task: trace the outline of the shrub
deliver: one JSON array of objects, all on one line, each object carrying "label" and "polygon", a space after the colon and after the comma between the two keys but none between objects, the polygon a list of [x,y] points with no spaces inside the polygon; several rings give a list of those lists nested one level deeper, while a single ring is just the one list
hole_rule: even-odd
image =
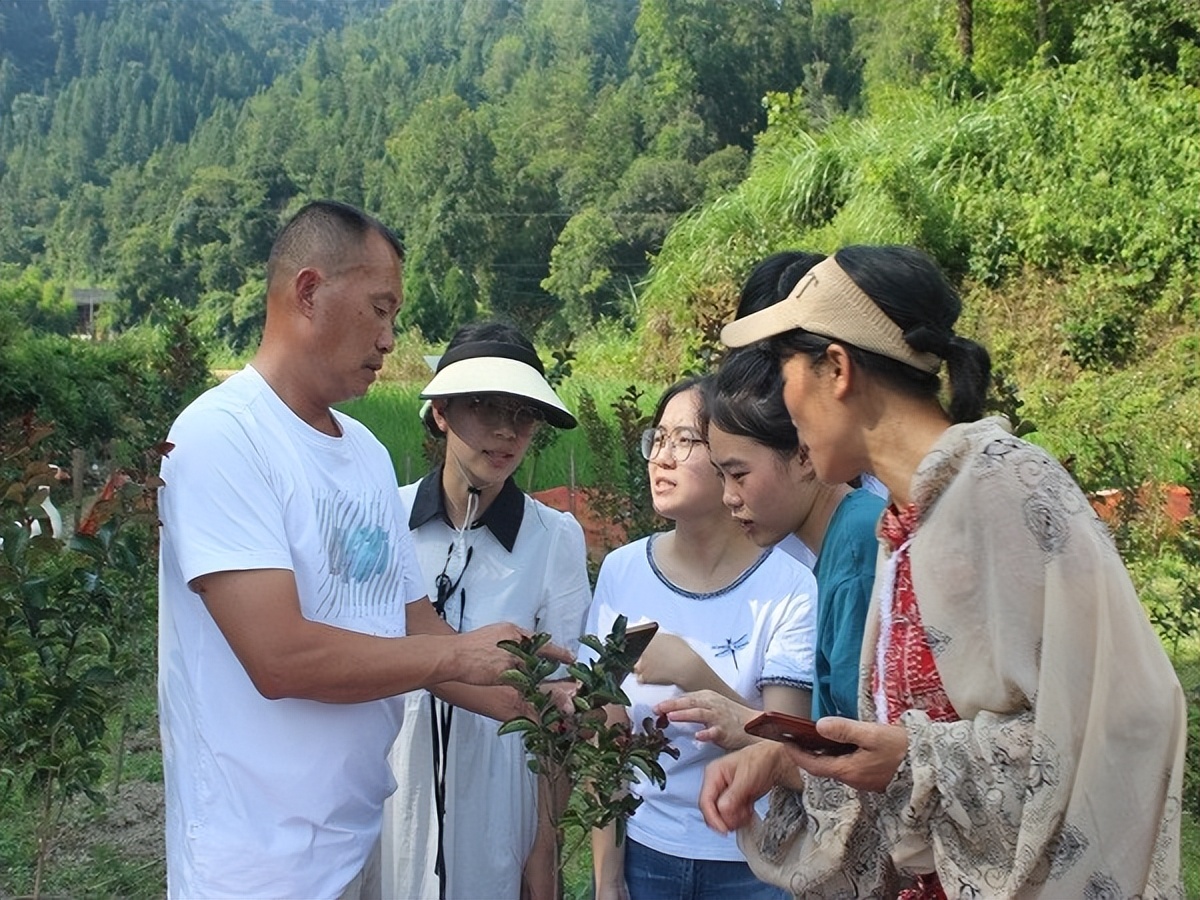
[{"label": "shrub", "polygon": [[[91,511],[90,525],[65,544],[53,537],[41,507],[54,475],[38,447],[51,431],[28,416],[0,427],[0,579],[0,760],[0,784],[16,785],[24,796],[38,796],[37,845],[33,895],[37,896],[59,816],[66,801],[81,792],[96,800],[105,754],[106,717],[121,705],[120,679],[137,663],[128,629],[144,620],[145,609],[139,607],[153,585],[153,554],[141,543],[129,543],[132,503],[146,497],[140,484],[128,482]],[[142,506],[143,515],[153,517],[153,502]],[[34,537],[31,525],[40,518],[41,533]]]},{"label": "shrub", "polygon": [[124,465],[139,462],[141,450],[164,439],[174,418],[210,381],[205,353],[191,331],[189,318],[177,308],[158,326],[142,325],[110,340],[94,342],[23,330],[0,331],[0,407],[9,415],[32,413],[55,426],[53,431],[42,446],[54,459],[64,460],[75,447],[84,448],[91,457]]},{"label": "shrub", "polygon": [[[530,757],[529,769],[548,778],[554,787],[550,795],[559,795],[564,787],[572,788],[569,803],[561,818],[562,825],[578,827],[581,843],[594,830],[614,822],[618,846],[623,841],[627,819],[643,801],[625,790],[638,770],[659,787],[665,786],[666,774],[657,759],[663,752],[677,759],[680,752],[669,744],[662,730],[668,725],[665,714],[656,721],[647,717],[639,732],[624,722],[606,723],[605,706],[629,706],[631,702],[619,686],[635,661],[626,657],[625,617],[619,615],[610,634],[602,641],[595,635],[583,635],[582,642],[597,654],[594,661],[571,664],[567,671],[577,684],[571,713],[564,712],[541,686],[559,667],[557,662],[536,655],[549,640],[549,634],[537,634],[517,642],[505,641],[500,645],[515,656],[514,667],[503,674],[503,680],[518,690],[534,712],[534,718],[518,717],[501,724],[499,734],[520,733]],[[560,848],[559,871],[572,853],[562,854]]]}]

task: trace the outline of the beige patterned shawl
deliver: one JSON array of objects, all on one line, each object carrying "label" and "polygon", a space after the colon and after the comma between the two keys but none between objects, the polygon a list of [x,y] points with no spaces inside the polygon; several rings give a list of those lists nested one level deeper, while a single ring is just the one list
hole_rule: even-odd
[{"label": "beige patterned shawl", "polygon": [[[1069,475],[1045,451],[1010,435],[1002,419],[951,426],[923,461],[913,479],[913,497],[923,513],[911,549],[914,588],[943,683],[963,721],[933,724],[921,711],[906,712],[909,753],[885,793],[859,793],[830,779],[809,778],[803,795],[777,789],[768,818],[739,832],[739,842],[759,877],[806,897],[893,897],[906,874],[936,869],[948,898],[1181,898],[1179,839],[1186,712],[1180,684],[1137,598],[1110,537]],[[860,673],[860,717],[875,720],[869,677],[879,630],[877,597],[869,613]]]}]

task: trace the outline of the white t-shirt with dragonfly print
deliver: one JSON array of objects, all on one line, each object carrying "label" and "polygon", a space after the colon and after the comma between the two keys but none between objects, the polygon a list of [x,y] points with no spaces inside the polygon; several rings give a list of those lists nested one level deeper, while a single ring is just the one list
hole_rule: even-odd
[{"label": "white t-shirt with dragonfly print", "polygon": [[[768,550],[734,582],[718,592],[699,594],[687,591],[670,582],[653,562],[653,535],[610,552],[601,566],[585,633],[607,637],[617,616],[626,615],[628,627],[655,620],[661,631],[682,636],[704,661],[749,704],[761,709],[763,684],[781,684],[812,690],[817,589],[812,572],[785,552]],[[744,860],[733,835],[722,836],[706,827],[697,804],[705,766],[724,752],[714,744],[696,741],[693,736],[701,727],[687,722],[669,725],[666,733],[681,755],[677,761],[665,754],[658,759],[668,775],[666,787],[661,790],[644,779],[630,788],[644,800],[628,822],[628,835],[635,841],[663,853],[689,859]],[[631,675],[622,685],[632,704],[627,711],[637,730],[659,702],[682,693],[676,686],[641,684]],[[586,648],[582,658],[595,656]]]}]

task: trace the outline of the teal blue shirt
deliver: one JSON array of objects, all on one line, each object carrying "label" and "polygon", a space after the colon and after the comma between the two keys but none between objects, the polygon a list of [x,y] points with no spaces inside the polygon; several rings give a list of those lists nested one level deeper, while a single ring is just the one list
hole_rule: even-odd
[{"label": "teal blue shirt", "polygon": [[838,506],[830,520],[814,570],[818,586],[818,606],[813,703],[813,720],[825,715],[834,715],[857,719],[858,679],[864,627],[873,587],[878,546],[875,529],[886,503],[881,497],[865,489],[858,489],[847,495]]}]

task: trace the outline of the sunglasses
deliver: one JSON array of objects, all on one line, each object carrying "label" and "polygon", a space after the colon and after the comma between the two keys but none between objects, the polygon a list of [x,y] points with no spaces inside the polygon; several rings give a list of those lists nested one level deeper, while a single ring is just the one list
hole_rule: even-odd
[{"label": "sunglasses", "polygon": [[545,421],[545,416],[540,409],[511,398],[497,395],[473,395],[467,398],[467,408],[480,424],[488,428],[496,428],[510,424],[519,434],[531,431]]}]

